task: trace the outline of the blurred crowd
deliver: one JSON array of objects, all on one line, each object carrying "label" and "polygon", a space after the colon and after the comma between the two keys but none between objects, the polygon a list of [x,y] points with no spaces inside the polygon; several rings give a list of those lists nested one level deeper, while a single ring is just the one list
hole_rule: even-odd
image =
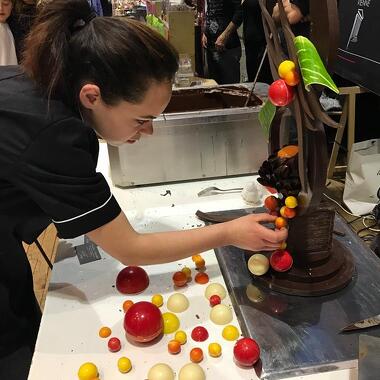
[{"label": "blurred crowd", "polygon": [[[235,83],[240,82],[240,62],[242,54],[241,43],[237,30],[242,24],[243,40],[245,46],[246,66],[248,81],[253,81],[263,59],[263,63],[258,80],[262,82],[272,82],[268,60],[264,57],[266,44],[261,15],[261,11],[258,0],[205,0],[204,25],[202,37],[202,45],[204,49],[208,77],[214,79],[218,84]],[[20,63],[24,40],[32,24],[38,8],[44,0],[0,0],[0,65],[12,65]],[[309,0],[283,0],[284,9],[295,34],[308,35],[309,25],[308,19],[309,9]],[[111,2],[107,0],[88,0],[98,15],[112,15]],[[279,12],[276,0],[267,0],[267,6],[275,21],[279,21]]]}]

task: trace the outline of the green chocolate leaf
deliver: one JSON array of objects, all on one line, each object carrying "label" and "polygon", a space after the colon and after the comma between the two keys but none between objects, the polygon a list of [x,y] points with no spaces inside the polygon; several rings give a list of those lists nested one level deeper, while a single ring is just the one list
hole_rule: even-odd
[{"label": "green chocolate leaf", "polygon": [[265,135],[268,140],[269,138],[271,124],[275,115],[276,111],[276,106],[272,104],[270,100],[268,99],[267,99],[264,105],[261,109],[258,115],[258,118],[261,125],[263,129]]},{"label": "green chocolate leaf", "polygon": [[310,40],[303,36],[297,36],[294,40],[295,46],[297,51],[298,61],[305,86],[306,91],[310,91],[310,86],[313,84],[319,84],[325,86],[329,88],[336,93],[339,94],[339,91],[337,87],[329,74],[326,69],[321,59],[317,50],[313,44]]}]

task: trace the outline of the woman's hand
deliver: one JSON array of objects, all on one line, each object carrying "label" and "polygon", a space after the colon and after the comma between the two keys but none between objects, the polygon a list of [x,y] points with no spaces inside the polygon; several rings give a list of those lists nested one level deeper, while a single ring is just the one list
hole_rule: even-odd
[{"label": "woman's hand", "polygon": [[287,239],[288,231],[284,228],[280,230],[272,230],[259,223],[273,223],[277,217],[267,214],[262,214],[251,214],[226,223],[230,225],[226,228],[228,235],[228,240],[232,242],[231,244],[243,249],[254,251],[272,251],[280,248],[281,243]]},{"label": "woman's hand", "polygon": [[[282,0],[283,2],[284,9],[288,20],[291,25],[296,24],[299,22],[301,22],[304,17],[299,7],[291,3],[290,0]],[[278,5],[277,3],[273,9],[272,16],[276,22],[280,22],[280,14]]]},{"label": "woman's hand", "polygon": [[215,43],[215,46],[216,50],[220,51],[224,51],[225,50],[225,46],[228,38],[226,33],[224,32],[220,34]]},{"label": "woman's hand", "polygon": [[207,37],[203,32],[202,37],[202,42],[201,40],[202,44],[202,47],[206,49],[207,47]]}]

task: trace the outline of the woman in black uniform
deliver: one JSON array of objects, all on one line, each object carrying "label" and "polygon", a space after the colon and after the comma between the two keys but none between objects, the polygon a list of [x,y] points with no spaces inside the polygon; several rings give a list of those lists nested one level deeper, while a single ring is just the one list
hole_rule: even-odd
[{"label": "woman in black uniform", "polygon": [[61,238],[70,238],[84,234],[124,265],[142,265],[173,261],[219,246],[232,245],[251,250],[275,250],[287,237],[287,230],[275,231],[263,227],[259,222],[273,222],[275,218],[266,214],[252,215],[226,223],[185,231],[145,234],[135,232],[112,195],[104,177],[96,171],[98,148],[97,134],[111,144],[134,143],[144,134],[152,134],[152,120],[161,113],[169,102],[173,77],[177,69],[177,54],[165,40],[146,26],[133,21],[104,17],[95,18],[86,0],[53,0],[43,7],[27,40],[22,67],[7,66],[0,69],[0,340],[0,379],[21,380],[26,379],[39,324],[40,313],[34,297],[31,271],[21,241],[30,243],[53,221]]}]

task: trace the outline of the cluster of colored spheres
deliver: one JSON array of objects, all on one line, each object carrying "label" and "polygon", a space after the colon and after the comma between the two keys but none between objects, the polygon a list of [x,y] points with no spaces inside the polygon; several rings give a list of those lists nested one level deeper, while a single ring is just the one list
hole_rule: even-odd
[{"label": "cluster of colored spheres", "polygon": [[[293,259],[290,253],[286,249],[287,245],[286,242],[282,242],[280,249],[276,250],[271,254],[269,260],[266,255],[258,253],[251,256],[248,261],[248,268],[251,273],[257,276],[265,275],[271,266],[274,271],[281,272],[289,271],[293,264]],[[272,195],[265,199],[264,204],[270,213],[277,216],[275,220],[275,226],[277,229],[286,228],[288,225],[288,219],[293,219],[296,215],[296,209],[298,205],[297,197],[289,196],[283,200]]]},{"label": "cluster of colored spheres", "polygon": [[[187,342],[187,335],[185,331],[180,330],[180,320],[175,313],[181,313],[188,309],[189,301],[183,293],[174,293],[168,299],[166,304],[169,311],[162,313],[159,308],[163,305],[163,297],[159,294],[152,295],[151,302],[143,301],[134,303],[131,299],[123,302],[125,335],[129,341],[141,343],[151,342],[162,334],[174,334],[173,339],[168,342],[168,353],[173,354],[181,353],[181,346]],[[217,325],[223,325],[222,337],[228,341],[236,341],[233,351],[235,362],[242,366],[251,366],[259,359],[260,351],[256,342],[250,338],[240,338],[240,331],[234,326],[229,324],[233,318],[232,308],[222,303],[228,293],[221,284],[211,283],[206,288],[204,294],[210,305],[210,320]],[[119,272],[116,281],[116,287],[122,294],[136,294],[145,290],[149,284],[149,278],[145,270],[139,267],[127,267]],[[205,380],[206,376],[204,370],[198,365],[204,358],[203,350],[199,347],[195,347],[190,350],[190,362],[181,368],[178,375],[178,380]],[[159,363],[150,368],[147,376],[149,380],[174,380],[175,374],[171,367],[164,363]],[[77,373],[79,380],[100,380],[100,375],[98,369],[94,363],[88,362],[81,365]],[[98,333],[101,338],[108,338],[107,346],[110,352],[120,352],[122,345],[120,339],[112,335],[110,327],[101,327]],[[191,333],[191,337],[194,342],[204,342],[210,337],[206,328],[202,326],[195,326]],[[118,359],[117,364],[118,370],[122,373],[129,373],[132,368],[131,360],[123,356]],[[216,342],[210,342],[208,346],[208,356],[215,358],[220,357],[222,353],[222,346]],[[176,272],[177,276],[173,276],[173,280],[182,281],[191,279],[191,270],[185,267],[181,272]],[[204,260],[197,254],[193,259],[198,270],[204,269]],[[200,276],[201,281],[195,281],[200,284],[208,283],[208,277]],[[198,275],[206,274],[200,271]]]},{"label": "cluster of colored spheres", "polygon": [[272,83],[269,88],[268,92],[268,96],[271,102],[276,106],[286,106],[291,103],[294,97],[294,87],[299,83],[300,79],[299,75],[297,71],[296,66],[294,62],[289,60],[285,60],[279,65],[278,69],[278,73],[280,78]]}]

